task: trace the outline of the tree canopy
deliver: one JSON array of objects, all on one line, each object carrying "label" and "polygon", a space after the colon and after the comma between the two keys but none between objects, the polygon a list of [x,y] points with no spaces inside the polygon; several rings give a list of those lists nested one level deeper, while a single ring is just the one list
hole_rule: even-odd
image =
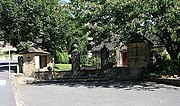
[{"label": "tree canopy", "polygon": [[98,43],[107,38],[113,36],[119,36],[123,41],[130,42],[142,39],[149,39],[156,38],[156,42],[160,45],[165,47],[171,58],[172,59],[178,59],[178,55],[180,52],[180,21],[179,23],[180,15],[180,2],[177,0],[135,0],[112,0],[114,1],[108,0],[93,0],[89,1],[83,0],[72,0],[70,4],[73,9],[76,9],[71,13],[80,20],[82,20],[78,22],[84,22],[84,28],[89,36],[93,37],[96,43]]},{"label": "tree canopy", "polygon": [[171,59],[178,59],[178,55],[180,52],[180,4],[179,0],[112,0],[70,0],[70,2],[62,4],[59,0],[0,0],[0,35],[2,39],[12,44],[17,47],[23,47],[23,45],[29,46],[31,42],[45,48],[50,52],[54,53],[58,50],[63,50],[72,51],[73,45],[77,44],[80,49],[84,49],[87,44],[87,38],[92,37],[95,43],[98,44],[105,39],[114,36],[120,37],[123,41],[128,42],[135,41],[142,38],[149,39],[156,38],[158,44],[164,46],[170,55]]},{"label": "tree canopy", "polygon": [[60,47],[64,44],[63,39],[65,39],[64,35],[65,35],[67,28],[66,22],[63,19],[63,14],[60,14],[62,8],[57,1],[58,0],[1,0],[0,3],[0,34],[2,38],[6,41],[11,43],[14,46],[19,47],[17,46],[22,46],[28,42],[32,42],[33,43],[41,46],[52,52]]}]

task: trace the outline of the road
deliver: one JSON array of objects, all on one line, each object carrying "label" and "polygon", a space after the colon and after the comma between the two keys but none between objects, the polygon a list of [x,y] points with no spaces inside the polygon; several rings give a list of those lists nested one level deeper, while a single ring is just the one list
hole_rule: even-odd
[{"label": "road", "polygon": [[56,83],[42,83],[31,85],[25,85],[20,87],[20,91],[22,95],[23,100],[26,106],[179,106],[180,104],[180,87],[171,86],[162,84],[158,84],[150,82],[132,82],[128,81],[130,82],[115,82],[111,83],[101,82],[78,83],[78,82]]},{"label": "road", "polygon": [[0,70],[0,106],[16,106],[15,101],[15,100],[12,88],[12,83],[11,79],[8,78],[8,71],[6,70]]}]

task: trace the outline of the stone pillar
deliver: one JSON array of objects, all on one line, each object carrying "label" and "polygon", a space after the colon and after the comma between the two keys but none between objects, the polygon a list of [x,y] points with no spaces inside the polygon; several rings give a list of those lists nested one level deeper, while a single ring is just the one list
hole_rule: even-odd
[{"label": "stone pillar", "polygon": [[107,68],[105,67],[109,67],[107,66],[109,61],[108,60],[109,56],[109,52],[107,48],[105,46],[100,50],[101,58],[101,69],[104,70]]},{"label": "stone pillar", "polygon": [[147,67],[150,62],[150,50],[151,52],[150,46],[149,44],[145,42],[140,42],[142,43],[132,43],[128,44],[128,60],[130,72],[130,75],[132,79],[140,79],[142,76],[143,71],[147,69]]},{"label": "stone pillar", "polygon": [[23,73],[23,56],[18,56],[18,60],[19,70],[20,73]]},{"label": "stone pillar", "polygon": [[72,69],[73,73],[79,71],[80,69],[80,56],[78,52],[76,51],[75,51],[71,53],[72,67]]},{"label": "stone pillar", "polygon": [[117,61],[116,66],[118,67],[122,67],[122,55],[120,51],[120,47],[118,47],[118,49],[116,51],[116,55]]}]

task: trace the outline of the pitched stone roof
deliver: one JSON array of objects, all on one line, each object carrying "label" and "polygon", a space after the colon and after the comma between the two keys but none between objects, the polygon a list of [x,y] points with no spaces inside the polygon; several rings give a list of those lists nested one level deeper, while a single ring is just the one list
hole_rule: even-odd
[{"label": "pitched stone roof", "polygon": [[107,39],[101,42],[101,44],[96,46],[91,49],[93,53],[94,52],[98,52],[105,46],[109,51],[113,51],[115,47],[117,47],[120,41],[120,39],[117,35],[117,37],[115,36],[110,39]]},{"label": "pitched stone roof", "polygon": [[42,50],[39,46],[38,48],[32,47],[31,47],[27,50],[23,50],[25,51],[21,52],[21,54],[34,53],[38,53],[47,54],[51,54],[49,52]]},{"label": "pitched stone roof", "polygon": [[[91,49],[93,53],[94,52],[100,52],[100,51],[104,46],[105,44],[105,47],[109,49],[109,51],[113,51],[115,47],[119,46],[121,41],[120,37],[116,36],[113,36],[113,37],[109,39],[105,39],[105,40],[101,42],[101,44],[96,46]],[[145,41],[150,44],[154,47],[157,47],[159,45],[159,41],[158,37],[149,35],[150,36],[143,37],[142,40]],[[126,49],[126,45],[125,48],[123,49]]]}]

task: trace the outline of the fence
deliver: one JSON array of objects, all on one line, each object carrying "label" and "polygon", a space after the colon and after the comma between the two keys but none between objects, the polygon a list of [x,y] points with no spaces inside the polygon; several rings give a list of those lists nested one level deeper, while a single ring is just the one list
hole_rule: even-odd
[{"label": "fence", "polygon": [[83,51],[81,52],[80,53],[80,70],[94,70],[101,69],[101,60],[100,53],[95,53]]}]

